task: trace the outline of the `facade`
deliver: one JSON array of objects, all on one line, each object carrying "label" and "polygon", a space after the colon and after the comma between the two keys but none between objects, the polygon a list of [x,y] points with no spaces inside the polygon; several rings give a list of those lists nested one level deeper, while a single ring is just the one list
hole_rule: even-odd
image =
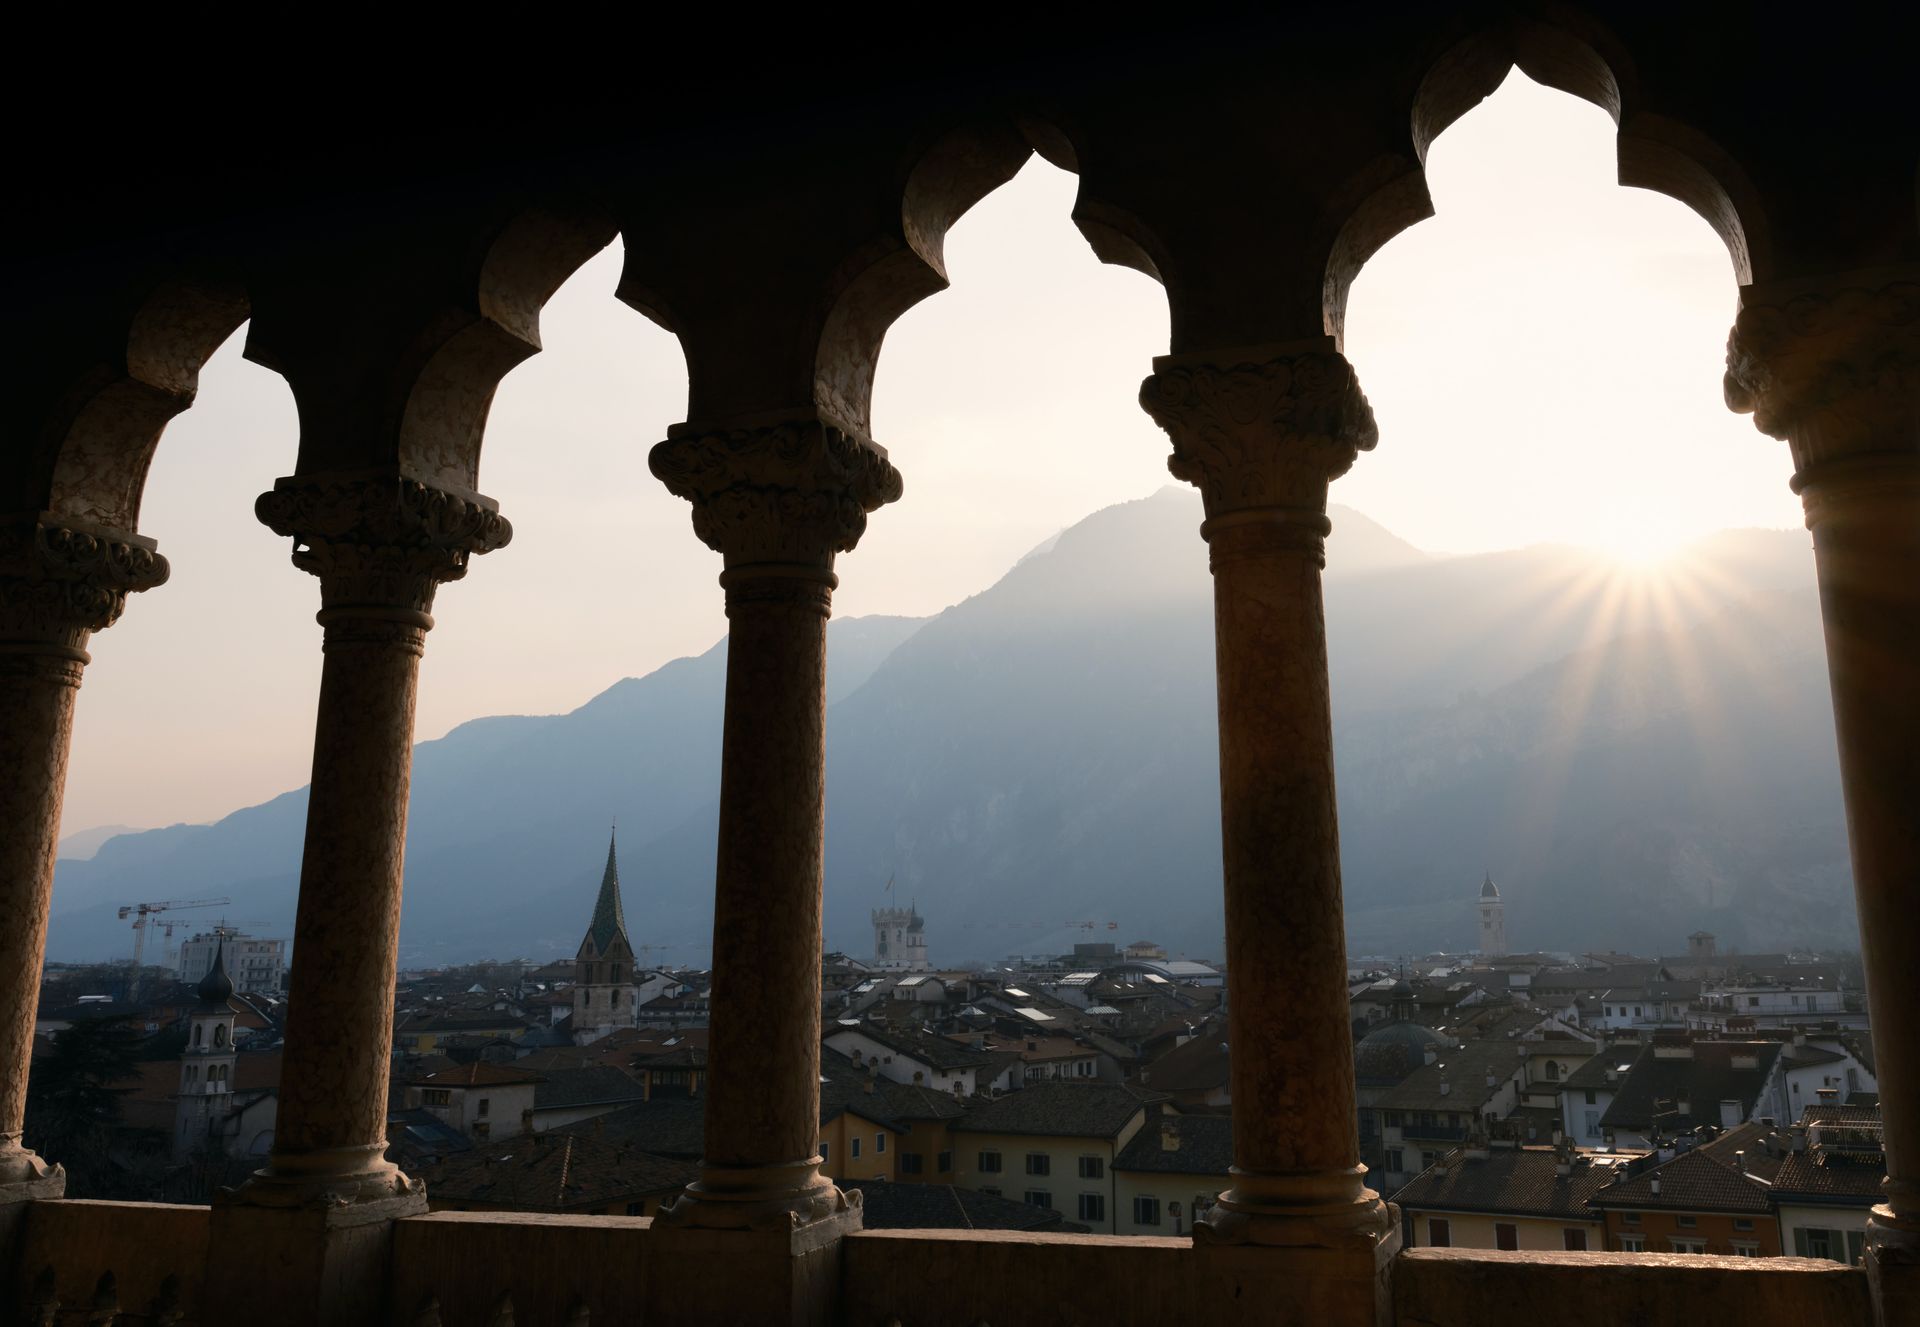
[{"label": "facade", "polygon": [[1477,908],[1479,919],[1479,953],[1486,957],[1501,957],[1508,953],[1504,916],[1504,904],[1490,874],[1484,880],[1477,899]]},{"label": "facade", "polygon": [[1726,1156],[1716,1155],[1698,1145],[1667,1160],[1649,1157],[1654,1164],[1638,1168],[1589,1197],[1589,1206],[1603,1214],[1609,1252],[1685,1253],[1740,1257],[1772,1257],[1782,1253],[1779,1223],[1770,1203],[1769,1185]]},{"label": "facade", "polygon": [[1116,1233],[1121,1218],[1114,1162],[1147,1120],[1158,1099],[1126,1086],[1050,1080],[975,1106],[952,1125],[955,1146],[954,1181],[956,1185],[1050,1209],[1096,1233]]},{"label": "facade", "polygon": [[213,932],[197,934],[182,944],[176,962],[176,975],[181,982],[196,983],[211,969],[216,951],[223,953],[229,975],[237,993],[278,995],[285,989],[287,940],[248,936],[228,928],[216,928]]},{"label": "facade", "polygon": [[475,1140],[497,1139],[533,1132],[539,1074],[482,1060],[460,1065],[449,1061],[420,1066],[404,1077],[406,1106],[424,1109],[446,1124]]},{"label": "facade", "polygon": [[610,838],[608,856],[591,922],[576,954],[570,1026],[576,1043],[585,1044],[618,1029],[635,1027],[641,1002],[640,979],[625,923],[614,839]]},{"label": "facade", "polygon": [[927,1087],[964,1098],[974,1096],[983,1086],[978,1075],[994,1058],[962,1043],[916,1029],[875,1022],[840,1023],[827,1028],[825,1045],[849,1057],[858,1066],[875,1065],[879,1074],[897,1083]]},{"label": "facade", "polygon": [[1114,1230],[1121,1235],[1188,1235],[1230,1185],[1232,1121],[1227,1115],[1160,1114],[1152,1115],[1121,1150],[1113,1165],[1115,1177]]},{"label": "facade", "polygon": [[1426,1170],[1394,1195],[1402,1210],[1408,1247],[1450,1247],[1539,1251],[1601,1251],[1606,1249],[1603,1214],[1588,1205],[1591,1197],[1614,1180],[1621,1166],[1620,1158],[1582,1152],[1565,1142],[1549,1147],[1487,1146],[1484,1141],[1471,1141]]},{"label": "facade", "polygon": [[[1734,1323],[1899,1322],[1920,1266],[1920,868],[1920,709],[1920,355],[1910,47],[1890,6],[1838,3],[1801,14],[1586,0],[1515,6],[1278,6],[1220,19],[1172,8],[1146,26],[1031,13],[1016,32],[906,10],[882,22],[768,27],[712,10],[676,12],[638,93],[626,32],[558,61],[464,25],[401,15],[374,40],[315,27],[298,60],[238,65],[194,24],[52,34],[47,50],[88,48],[15,146],[11,310],[25,334],[4,360],[0,583],[0,1183],[7,1315],[134,1314],[226,1323],[270,1304],[280,1323],[508,1320],[517,1301],[552,1319],[864,1323],[920,1317],[934,1279],[941,1323],[1030,1319],[1038,1286],[1070,1285],[1081,1321],[1114,1321],[1151,1303],[1203,1322],[1490,1321],[1520,1306],[1622,1322],[1644,1304],[1707,1304]],[[1548,1290],[1520,1259],[1400,1256],[1397,1222],[1358,1169],[1344,989],[1345,934],[1322,575],[1330,487],[1354,465],[1388,465],[1405,437],[1365,399],[1376,370],[1344,341],[1348,295],[1370,256],[1429,213],[1428,147],[1517,67],[1613,118],[1620,180],[1680,199],[1725,241],[1732,281],[1727,358],[1698,379],[1778,442],[1810,525],[1890,1170],[1867,1250],[1875,1271],[1791,1264],[1752,1273],[1641,1259],[1628,1274],[1569,1261]],[[1236,1165],[1204,1238],[1118,1251],[1094,1240],[861,1237],[858,1209],[816,1170],[823,855],[825,627],[837,583],[862,577],[861,538],[909,488],[873,429],[872,396],[892,322],[946,283],[943,237],[1036,152],[1080,176],[1073,216],[1102,260],[1128,265],[1165,291],[1168,338],[1139,395],[1207,509],[1187,570],[1213,569],[1214,649],[1184,683],[1217,696],[1222,851],[1179,872],[1222,881]],[[414,719],[429,631],[473,610],[464,582],[514,537],[481,452],[497,384],[540,346],[541,305],[617,233],[626,251],[620,294],[677,336],[688,363],[687,409],[649,459],[725,569],[711,603],[731,618],[716,850],[706,1166],[661,1221],[426,1218],[428,1194],[381,1158]],[[246,355],[280,374],[298,407],[299,443],[259,466],[256,512],[316,583],[314,753],[282,1079],[283,1125],[261,1170],[211,1209],[63,1203],[60,1165],[19,1142],[70,742],[89,658],[137,653],[112,627],[135,594],[161,589],[173,527],[141,497],[168,421],[193,404],[202,365],[247,320]],[[101,152],[100,124],[224,125],[186,151]],[[582,558],[600,604],[635,604],[660,565]],[[258,606],[239,599],[205,663],[219,669]],[[499,69],[446,94],[443,72]],[[236,76],[249,88],[249,114],[228,115]]]},{"label": "facade", "polygon": [[927,954],[923,919],[917,911],[917,906],[903,909],[894,907],[873,910],[871,916],[874,933],[874,970],[886,972],[926,972],[932,969]]}]

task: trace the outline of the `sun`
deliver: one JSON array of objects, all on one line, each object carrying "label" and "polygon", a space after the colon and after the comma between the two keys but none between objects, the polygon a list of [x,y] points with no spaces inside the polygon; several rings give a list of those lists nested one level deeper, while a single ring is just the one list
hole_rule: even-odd
[{"label": "sun", "polygon": [[1592,550],[1624,568],[1639,570],[1654,570],[1672,563],[1701,535],[1699,531],[1655,521],[1630,518],[1611,523],[1608,527],[1591,532],[1585,542]]}]

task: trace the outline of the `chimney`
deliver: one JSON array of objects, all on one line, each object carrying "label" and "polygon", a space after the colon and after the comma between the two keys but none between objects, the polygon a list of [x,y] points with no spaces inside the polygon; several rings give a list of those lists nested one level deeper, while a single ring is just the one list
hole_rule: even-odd
[{"label": "chimney", "polygon": [[1450,1084],[1444,1079],[1440,1082],[1438,1090],[1440,1095],[1445,1096],[1450,1094]]},{"label": "chimney", "polygon": [[1179,1152],[1181,1144],[1177,1126],[1171,1119],[1162,1121],[1160,1129],[1161,1146],[1163,1151],[1170,1152]]},{"label": "chimney", "polygon": [[1425,1064],[1434,1064],[1437,1058],[1437,1052],[1435,1048],[1429,1046],[1424,1049],[1423,1056]]},{"label": "chimney", "polygon": [[1745,1160],[1746,1152],[1743,1150],[1736,1150],[1734,1154],[1735,1167],[1737,1172],[1743,1175],[1747,1174]]},{"label": "chimney", "polygon": [[1723,1128],[1730,1129],[1738,1128],[1742,1121],[1743,1112],[1739,1101],[1728,1099],[1722,1099],[1719,1103],[1719,1113],[1720,1123]]}]

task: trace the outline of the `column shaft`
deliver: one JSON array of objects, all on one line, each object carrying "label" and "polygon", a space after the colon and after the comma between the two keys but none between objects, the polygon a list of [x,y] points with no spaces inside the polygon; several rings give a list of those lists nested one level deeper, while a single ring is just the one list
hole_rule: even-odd
[{"label": "column shaft", "polygon": [[833,577],[798,567],[791,576],[767,576],[748,567],[724,577],[730,626],[716,883],[709,1091],[706,1107],[706,1187],[714,1192],[731,1186],[730,1171],[743,1167],[749,1188],[791,1186],[797,1194],[817,1186],[821,923],[824,827],[824,738],[826,630]]},{"label": "column shaft", "polygon": [[426,632],[416,623],[344,617],[327,622],[292,973],[273,1167],[298,1171],[317,1165],[331,1173],[352,1174],[377,1168],[383,1154],[408,795],[418,670]]},{"label": "column shaft", "polygon": [[0,1185],[27,1183],[50,1177],[46,1166],[21,1143],[34,1031],[73,718],[86,653],[75,649],[71,655],[17,652],[0,643],[0,829],[0,932]]},{"label": "column shaft", "polygon": [[1214,580],[1225,905],[1229,978],[1236,1197],[1299,1202],[1352,1202],[1361,1194],[1357,1141],[1320,552],[1327,519],[1317,512],[1268,509],[1216,518],[1205,525]]},{"label": "column shaft", "polygon": [[1920,1238],[1920,699],[1920,456],[1883,454],[1818,464],[1795,478],[1813,535],[1872,1030],[1874,1034],[1886,1159],[1888,1208],[1897,1223]]}]

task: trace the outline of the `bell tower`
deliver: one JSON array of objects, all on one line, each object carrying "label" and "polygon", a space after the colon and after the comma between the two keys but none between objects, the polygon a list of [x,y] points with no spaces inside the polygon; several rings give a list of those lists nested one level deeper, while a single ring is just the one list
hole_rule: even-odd
[{"label": "bell tower", "polygon": [[196,988],[198,1002],[189,1014],[188,1042],[182,1057],[172,1150],[177,1160],[198,1152],[218,1153],[224,1146],[225,1129],[232,1103],[232,1079],[236,1053],[233,1036],[236,1014],[230,1003],[235,989],[224,964],[224,939],[217,946],[213,963]]},{"label": "bell tower", "polygon": [[1479,929],[1479,951],[1482,956],[1491,957],[1503,956],[1508,952],[1504,926],[1504,907],[1499,892],[1488,873],[1478,895]]},{"label": "bell tower", "polygon": [[610,836],[609,853],[593,916],[576,956],[571,1020],[576,1044],[586,1044],[615,1029],[635,1026],[639,991],[633,951],[626,931],[614,840]]}]

